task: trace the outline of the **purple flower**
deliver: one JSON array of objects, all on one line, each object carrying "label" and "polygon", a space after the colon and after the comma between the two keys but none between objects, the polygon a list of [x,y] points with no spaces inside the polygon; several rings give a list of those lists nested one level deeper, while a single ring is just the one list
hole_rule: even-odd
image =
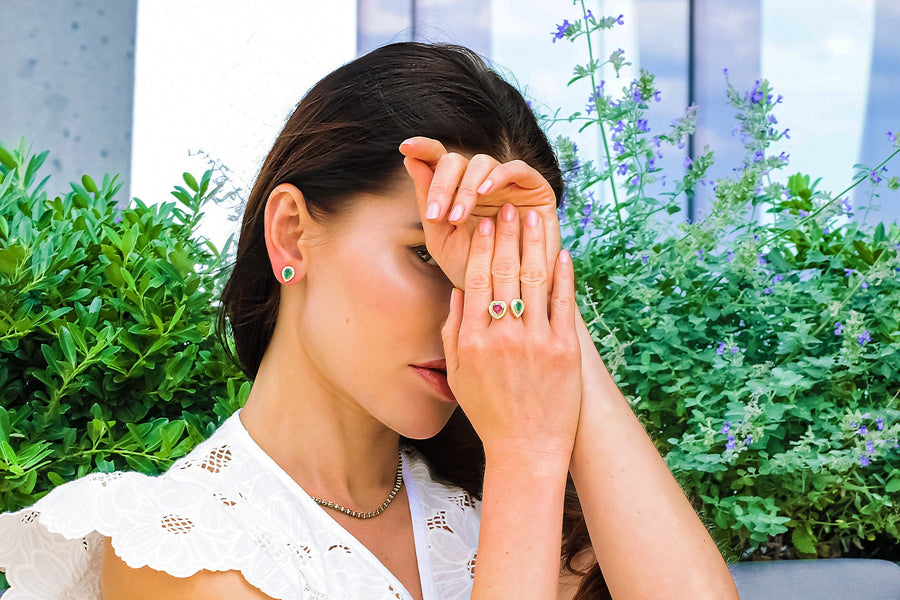
[{"label": "purple flower", "polygon": [[798,212],[799,216],[804,218],[809,216],[810,213],[808,211],[801,209]]},{"label": "purple flower", "polygon": [[686,156],[683,163],[683,167],[684,169],[688,169],[690,168],[692,163],[692,159],[690,157]]},{"label": "purple flower", "polygon": [[869,433],[868,429],[865,425],[861,425],[858,430],[857,432],[861,435],[865,435]]},{"label": "purple flower", "polygon": [[864,346],[867,343],[872,341],[869,330],[865,330],[864,332],[858,336],[857,341],[860,346]]},{"label": "purple flower", "polygon": [[840,322],[836,322],[834,326],[835,328],[833,333],[837,336],[841,335],[843,331],[843,327],[841,323]]},{"label": "purple flower", "polygon": [[619,175],[623,175],[627,174],[629,170],[629,166],[626,164],[621,164],[616,170],[616,171]]},{"label": "purple flower", "polygon": [[728,422],[726,421],[725,425],[722,427],[721,432],[723,434],[727,434],[730,429],[730,422]]},{"label": "purple flower", "polygon": [[723,342],[719,342],[719,344],[716,350],[716,354],[721,355],[725,354],[724,353],[726,348],[726,344]]},{"label": "purple flower", "polygon": [[730,350],[730,352],[732,355],[737,353],[741,350],[740,349],[739,347],[731,347]]},{"label": "purple flower", "polygon": [[783,95],[779,94],[776,100],[775,104],[779,104],[783,102]]},{"label": "purple flower", "polygon": [[877,429],[881,432],[884,428],[882,418],[878,417],[879,418],[876,418]]},{"label": "purple flower", "polygon": [[870,460],[868,456],[864,455],[860,457],[860,462],[861,466],[867,466],[870,464]]},{"label": "purple flower", "polygon": [[704,254],[702,249],[701,249],[696,252],[696,256],[697,255],[699,261],[702,261],[703,259],[703,254]]},{"label": "purple flower", "polygon": [[857,271],[855,269],[847,268],[844,269],[845,273],[845,277],[852,277],[850,276]]},{"label": "purple flower", "polygon": [[557,26],[557,31],[554,33],[550,33],[553,37],[553,44],[558,40],[563,39],[566,33],[570,29],[571,25],[567,19],[563,21],[563,23]]},{"label": "purple flower", "polygon": [[895,143],[897,139],[895,134],[890,131],[888,131],[887,134],[887,136],[890,142]]},{"label": "purple flower", "polygon": [[585,21],[587,21],[594,18],[594,16],[591,10],[589,9],[588,8],[586,16],[584,18]]},{"label": "purple flower", "polygon": [[765,256],[765,254],[759,252],[758,257],[758,262],[759,266],[765,266],[767,263]]},{"label": "purple flower", "polygon": [[728,436],[728,441],[726,444],[726,449],[734,449],[735,447],[734,438],[733,434]]},{"label": "purple flower", "polygon": [[636,175],[629,180],[629,185],[632,186],[637,186],[639,182],[639,179],[637,175]]},{"label": "purple flower", "polygon": [[772,282],[774,283],[778,283],[782,281],[783,279],[783,275],[781,274],[776,274],[773,278]]},{"label": "purple flower", "polygon": [[750,93],[749,98],[750,102],[754,104],[758,104],[762,100],[763,96],[762,92],[760,89],[760,81],[756,80],[753,88]]},{"label": "purple flower", "polygon": [[620,25],[624,25],[624,15],[620,14],[616,20],[616,23]]},{"label": "purple flower", "polygon": [[861,285],[861,287],[863,290],[868,289],[869,285],[868,284],[866,281],[863,281]]},{"label": "purple flower", "polygon": [[772,288],[768,287],[764,289],[763,292],[764,295],[768,295],[772,294],[773,291]]},{"label": "purple flower", "polygon": [[785,138],[790,139],[791,139],[789,133],[788,135],[789,129],[790,128],[786,128],[782,134]]},{"label": "purple flower", "polygon": [[764,152],[761,150],[757,150],[754,155],[753,161],[758,163],[764,159]]},{"label": "purple flower", "polygon": [[653,94],[653,98],[655,102],[660,102],[661,100],[661,92],[657,90]]},{"label": "purple flower", "polygon": [[745,445],[749,445],[751,443],[752,439],[752,435],[747,435],[744,441]]},{"label": "purple flower", "polygon": [[623,121],[622,120],[618,120],[615,126],[612,131],[612,135],[617,135],[623,131],[625,127],[625,125]]},{"label": "purple flower", "polygon": [[726,262],[730,262],[733,260],[734,256],[734,255],[733,251],[729,250],[728,249],[727,254]]},{"label": "purple flower", "polygon": [[856,429],[857,425],[856,425],[855,421],[851,421],[850,424],[850,426],[852,429]]},{"label": "purple flower", "polygon": [[639,103],[643,101],[642,92],[638,86],[634,85],[632,92],[631,97],[633,101]]},{"label": "purple flower", "polygon": [[617,140],[613,145],[613,149],[614,151],[617,155],[621,155],[625,153],[626,149],[623,143],[622,142]]},{"label": "purple flower", "polygon": [[649,132],[650,130],[647,119],[638,119],[636,124],[638,132]]},{"label": "purple flower", "polygon": [[655,159],[651,157],[648,161],[647,165],[648,171],[653,172],[655,168]]},{"label": "purple flower", "polygon": [[727,68],[723,68],[723,74],[727,77],[729,73],[729,69],[726,67]]},{"label": "purple flower", "polygon": [[766,122],[773,125],[778,123],[777,119],[774,114],[769,114],[766,118]]},{"label": "purple flower", "polygon": [[878,175],[876,171],[872,170],[870,174],[873,183],[877,184],[881,182],[882,178]]},{"label": "purple flower", "polygon": [[852,209],[852,207],[850,203],[848,198],[845,198],[841,200],[841,202],[842,208],[844,213],[849,214],[851,213]]},{"label": "purple flower", "polygon": [[867,443],[866,441],[866,451],[869,455],[870,454],[874,453],[874,444],[872,441],[868,441]]},{"label": "purple flower", "polygon": [[647,255],[641,255],[641,259],[643,264],[647,264],[648,262],[649,256]]}]

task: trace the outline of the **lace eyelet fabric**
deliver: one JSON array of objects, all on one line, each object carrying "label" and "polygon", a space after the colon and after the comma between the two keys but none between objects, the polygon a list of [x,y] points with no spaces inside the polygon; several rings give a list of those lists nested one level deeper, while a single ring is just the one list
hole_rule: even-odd
[{"label": "lace eyelet fabric", "polygon": [[[103,537],[110,537],[115,553],[132,568],[148,567],[184,578],[201,571],[239,571],[247,581],[267,595],[280,600],[332,600],[337,599],[408,600],[412,598],[399,580],[362,544],[319,506],[256,444],[241,424],[238,410],[214,434],[156,478],[132,472],[94,473],[57,487],[32,506],[16,512],[0,514],[0,570],[4,570],[11,587],[2,600],[99,600]],[[409,446],[402,450],[404,484],[407,489],[424,600],[467,600],[471,593],[480,521],[480,503],[463,490],[435,480],[424,457]]]}]

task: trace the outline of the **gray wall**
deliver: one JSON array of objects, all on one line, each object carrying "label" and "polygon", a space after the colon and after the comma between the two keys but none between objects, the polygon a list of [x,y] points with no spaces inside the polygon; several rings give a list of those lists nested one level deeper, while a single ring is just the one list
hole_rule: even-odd
[{"label": "gray wall", "polygon": [[119,181],[124,184],[119,195],[120,203],[128,202],[134,79],[137,0],[0,0],[0,144],[15,148],[23,135],[34,151],[51,150],[42,173],[52,176],[45,189],[52,195],[69,191],[68,182],[89,173],[99,183],[104,173],[120,174]]}]

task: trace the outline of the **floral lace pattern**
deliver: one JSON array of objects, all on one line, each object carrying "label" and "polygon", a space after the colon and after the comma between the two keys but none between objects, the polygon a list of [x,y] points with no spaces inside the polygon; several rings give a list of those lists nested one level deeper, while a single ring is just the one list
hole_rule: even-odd
[{"label": "floral lace pattern", "polygon": [[[335,599],[410,600],[411,596],[393,574],[363,545],[324,511],[255,443],[241,424],[238,410],[206,441],[157,478],[131,472],[95,473],[57,487],[31,507],[16,512],[0,514],[0,569],[4,569],[11,587],[2,600],[100,600],[100,566],[103,536],[110,536],[115,553],[132,568],[147,566],[183,578],[200,571],[238,570],[249,583],[273,598],[284,600],[331,600]],[[435,481],[424,458],[410,446],[402,451],[404,478],[410,506],[424,600],[461,600],[470,598],[478,540],[481,504],[462,489]]]}]

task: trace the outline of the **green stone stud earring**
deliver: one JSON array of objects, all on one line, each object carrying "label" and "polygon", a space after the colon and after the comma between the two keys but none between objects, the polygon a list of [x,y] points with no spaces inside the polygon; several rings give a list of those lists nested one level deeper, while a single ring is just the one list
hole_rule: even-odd
[{"label": "green stone stud earring", "polygon": [[294,278],[295,272],[294,268],[291,266],[285,266],[282,271],[282,277],[285,284]]},{"label": "green stone stud earring", "polygon": [[517,298],[512,300],[510,304],[510,308],[515,318],[520,318],[523,312],[525,307],[524,303],[522,299]]}]

